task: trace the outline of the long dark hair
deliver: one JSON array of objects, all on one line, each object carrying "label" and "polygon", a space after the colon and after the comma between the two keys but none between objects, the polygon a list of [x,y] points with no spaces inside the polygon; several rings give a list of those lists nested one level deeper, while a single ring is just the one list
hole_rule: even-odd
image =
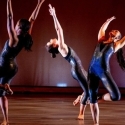
[{"label": "long dark hair", "polygon": [[32,51],[31,48],[33,44],[33,41],[31,35],[27,33],[25,36],[25,40],[24,47],[26,51]]},{"label": "long dark hair", "polygon": [[56,58],[56,54],[60,53],[59,52],[58,50],[58,46],[54,47],[52,46],[54,45],[50,45],[48,46],[46,45],[45,47],[48,52],[51,53],[51,57],[54,58]]},{"label": "long dark hair", "polygon": [[31,51],[31,48],[33,44],[33,41],[31,36],[28,32],[31,26],[30,22],[26,19],[21,19],[19,20],[20,30],[21,28],[25,35],[24,38],[25,39],[24,42],[24,46],[25,50],[30,51]]},{"label": "long dark hair", "polygon": [[124,71],[125,69],[125,61],[122,48],[118,50],[116,54],[118,63],[119,63],[119,65]]},{"label": "long dark hair", "polygon": [[[117,60],[119,64],[119,65],[123,71],[124,69],[125,71],[125,62],[122,48],[120,48],[116,53]],[[122,37],[121,33],[119,31],[119,36],[118,34],[117,38],[119,41]]]}]

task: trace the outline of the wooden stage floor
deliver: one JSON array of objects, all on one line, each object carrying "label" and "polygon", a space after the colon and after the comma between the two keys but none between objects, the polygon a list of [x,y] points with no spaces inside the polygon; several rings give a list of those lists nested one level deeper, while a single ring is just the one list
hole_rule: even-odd
[{"label": "wooden stage floor", "polygon": [[[68,94],[69,95],[56,94],[52,95],[38,94],[30,95],[32,94],[25,94],[19,95],[15,94],[13,95],[8,97],[9,103],[9,120],[10,124],[8,125],[93,125],[93,123],[92,119],[89,105],[87,106],[85,114],[85,120],[76,120],[78,113],[79,109],[79,105],[78,105],[74,107],[72,104],[72,103],[77,96],[76,95],[72,95],[72,96]],[[125,100],[123,97],[120,101],[114,102],[101,102],[99,103],[100,111],[100,124],[98,125],[125,125]],[[0,121],[2,121],[2,113],[0,113]]]}]

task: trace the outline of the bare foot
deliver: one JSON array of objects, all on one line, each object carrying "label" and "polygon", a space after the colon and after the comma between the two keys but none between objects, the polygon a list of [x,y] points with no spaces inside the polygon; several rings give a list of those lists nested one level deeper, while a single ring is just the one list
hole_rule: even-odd
[{"label": "bare foot", "polygon": [[3,125],[8,125],[10,124],[6,121],[4,121],[0,124]]},{"label": "bare foot", "polygon": [[75,106],[79,103],[80,103],[81,97],[81,95],[79,95],[73,103],[74,107]]},{"label": "bare foot", "polygon": [[13,92],[10,87],[9,84],[5,84],[4,86],[5,90],[7,93],[8,94],[12,95],[13,93]]},{"label": "bare foot", "polygon": [[84,116],[79,114],[77,118],[77,120],[84,120]]}]

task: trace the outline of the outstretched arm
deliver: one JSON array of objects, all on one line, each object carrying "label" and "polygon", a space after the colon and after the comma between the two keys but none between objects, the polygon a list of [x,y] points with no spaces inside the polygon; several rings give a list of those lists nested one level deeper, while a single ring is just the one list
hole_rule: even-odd
[{"label": "outstretched arm", "polygon": [[108,19],[107,20],[102,26],[99,31],[98,36],[98,41],[100,41],[105,38],[105,32],[110,22],[116,18],[114,16]]},{"label": "outstretched arm", "polygon": [[12,47],[16,44],[18,40],[14,27],[13,14],[11,0],[7,0],[7,29],[9,37],[9,46]]},{"label": "outstretched arm", "polygon": [[66,56],[68,52],[68,48],[66,44],[64,43],[64,39],[63,32],[62,28],[56,16],[55,9],[56,8],[52,7],[49,3],[49,9],[50,7],[49,12],[50,10],[50,14],[53,18],[55,27],[57,33],[58,39],[59,48],[58,48],[63,57],[65,57]]},{"label": "outstretched arm", "polygon": [[29,30],[29,34],[31,34],[33,25],[35,20],[36,20],[37,17],[40,10],[41,6],[45,0],[38,0],[37,6],[36,7],[32,13],[29,19],[29,20],[31,24],[31,26]]}]

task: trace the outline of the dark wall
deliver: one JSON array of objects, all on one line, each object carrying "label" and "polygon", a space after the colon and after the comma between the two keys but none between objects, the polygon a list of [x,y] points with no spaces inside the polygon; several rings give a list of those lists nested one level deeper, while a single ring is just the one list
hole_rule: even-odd
[{"label": "dark wall", "polygon": [[[56,86],[60,83],[67,86],[80,86],[72,77],[70,73],[71,68],[68,62],[59,54],[56,59],[52,59],[49,53],[45,50],[45,46],[48,41],[52,38],[56,38],[57,37],[52,17],[50,15],[48,9],[48,3],[52,4],[56,10],[57,16],[60,22],[64,32],[65,43],[73,48],[81,59],[85,70],[87,70],[89,65],[94,48],[97,42],[97,38],[98,32],[101,26],[106,20],[112,16],[116,16],[116,20],[113,21],[108,28],[107,32],[112,29],[116,29],[120,30],[123,35],[125,34],[125,1],[123,0],[118,1],[110,0],[69,0],[46,0],[41,8],[40,12],[36,21],[34,25],[32,35],[34,42],[33,49],[32,47],[33,52],[27,52],[23,50],[17,57],[17,61],[19,68],[17,75],[12,79],[11,85],[39,86]],[[17,20],[21,18],[26,18],[28,19],[34,8],[37,3],[37,0],[12,0],[13,11],[15,24],[16,24]],[[6,0],[0,0],[0,25],[1,23],[0,30],[0,52],[4,44],[8,37],[6,25]],[[125,80],[125,72],[121,70],[116,60],[115,53],[111,59],[110,66],[111,64],[111,70],[113,77],[117,83],[119,87],[125,87],[124,78]]]}]

